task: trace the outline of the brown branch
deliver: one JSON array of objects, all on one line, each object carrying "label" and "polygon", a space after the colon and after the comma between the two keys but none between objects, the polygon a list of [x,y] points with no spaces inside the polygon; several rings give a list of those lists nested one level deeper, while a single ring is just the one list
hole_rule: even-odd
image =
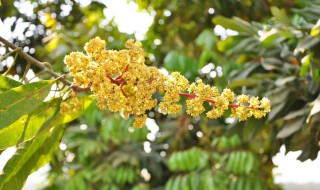
[{"label": "brown branch", "polygon": [[45,72],[49,74],[55,78],[60,78],[57,80],[59,80],[64,84],[69,86],[73,89],[77,88],[83,88],[81,87],[76,85],[66,79],[62,77],[57,73],[56,73],[50,69],[45,65],[45,63],[39,61],[32,57],[28,54],[23,51],[21,51],[21,48],[16,46],[0,36],[0,42],[1,42],[6,46],[10,48],[14,51],[16,52],[26,60],[32,64],[36,66]]}]

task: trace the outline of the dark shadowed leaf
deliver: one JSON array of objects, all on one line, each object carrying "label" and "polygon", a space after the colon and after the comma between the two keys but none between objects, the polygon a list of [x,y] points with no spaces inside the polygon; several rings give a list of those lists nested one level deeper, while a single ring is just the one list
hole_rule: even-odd
[{"label": "dark shadowed leaf", "polygon": [[280,131],[278,132],[277,137],[278,138],[285,138],[291,135],[295,132],[301,129],[304,125],[305,121],[305,117],[299,117],[287,122],[286,123]]}]

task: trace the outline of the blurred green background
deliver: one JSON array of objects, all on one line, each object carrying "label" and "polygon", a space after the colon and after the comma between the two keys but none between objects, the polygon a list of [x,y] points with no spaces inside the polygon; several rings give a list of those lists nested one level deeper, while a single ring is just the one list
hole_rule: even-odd
[{"label": "blurred green background", "polygon": [[[169,116],[160,114],[156,108],[148,113],[147,126],[142,129],[133,129],[131,120],[124,120],[117,114],[101,111],[93,104],[88,108],[83,116],[67,126],[59,148],[50,164],[49,185],[44,189],[93,190],[111,190],[124,189],[143,190],[152,189],[183,190],[242,189],[246,190],[283,189],[280,185],[274,183],[272,171],[275,167],[272,157],[279,152],[281,145],[285,146],[287,152],[301,150],[298,160],[316,159],[320,146],[320,0],[314,0],[175,0],[142,0],[128,1],[149,17],[153,17],[153,21],[146,34],[122,31],[115,19],[107,16],[110,11],[122,11],[114,10],[107,6],[113,1],[45,0],[38,1],[28,0],[2,1],[0,8],[0,33],[30,54],[40,60],[50,63],[54,71],[67,73],[63,60],[64,56],[72,51],[83,51],[83,46],[89,39],[98,36],[108,42],[107,49],[123,49],[125,41],[130,38],[141,40],[145,48],[146,63],[156,66],[165,72],[179,71],[192,82],[198,78],[221,89],[228,87],[238,94],[245,93],[252,96],[267,97],[271,100],[272,110],[268,116],[260,120],[250,119],[243,123],[226,116],[214,121],[203,117],[192,118],[184,113]],[[22,75],[27,63],[19,56],[11,75]],[[2,60],[0,71],[5,72],[11,60]],[[141,22],[135,21],[128,16],[131,25],[140,26]],[[8,49],[1,48],[0,52],[3,56]],[[33,72],[37,74],[39,70],[33,67]],[[41,78],[50,77],[41,74]]]}]

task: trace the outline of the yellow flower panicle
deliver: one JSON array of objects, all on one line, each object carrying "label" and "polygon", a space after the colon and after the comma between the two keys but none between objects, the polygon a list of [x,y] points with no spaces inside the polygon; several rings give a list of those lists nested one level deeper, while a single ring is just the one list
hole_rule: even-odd
[{"label": "yellow flower panicle", "polygon": [[[101,110],[108,109],[113,112],[119,112],[126,119],[132,115],[136,118],[133,125],[138,128],[143,126],[147,118],[146,111],[151,109],[158,105],[162,113],[172,114],[177,113],[182,110],[182,105],[178,103],[181,96],[188,98],[186,102],[187,108],[187,113],[192,116],[198,116],[205,111],[204,102],[208,102],[212,105],[212,109],[206,113],[207,117],[212,118],[217,118],[222,116],[226,110],[230,107],[232,112],[232,116],[244,120],[251,116],[258,118],[265,116],[270,110],[270,101],[264,97],[261,101],[257,98],[249,98],[245,95],[236,96],[230,89],[226,89],[220,94],[217,88],[205,84],[200,80],[190,85],[187,79],[178,72],[174,72],[167,76],[163,74],[156,68],[145,65],[144,52],[141,43],[128,40],[126,44],[127,49],[118,51],[112,50],[106,50],[106,42],[97,37],[84,44],[86,53],[78,52],[73,52],[65,57],[65,62],[71,74],[74,78],[75,84],[89,89],[97,96],[97,105]],[[158,101],[152,97],[156,92],[164,93],[163,101],[158,104]],[[68,105],[61,105],[62,110],[70,109]],[[184,93],[187,89],[188,93]]]}]

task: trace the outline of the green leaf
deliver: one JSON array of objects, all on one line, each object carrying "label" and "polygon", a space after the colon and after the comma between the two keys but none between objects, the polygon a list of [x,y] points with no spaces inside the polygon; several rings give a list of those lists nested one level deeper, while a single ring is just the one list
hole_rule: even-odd
[{"label": "green leaf", "polygon": [[198,190],[198,189],[200,185],[200,176],[195,174],[191,174],[189,180],[190,178],[190,185],[189,185],[191,190]]},{"label": "green leaf", "polygon": [[275,85],[278,86],[284,86],[291,82],[292,82],[298,78],[295,76],[288,76],[290,77],[279,78],[275,81]]},{"label": "green leaf", "polygon": [[278,131],[277,138],[285,138],[289,136],[295,132],[301,129],[304,125],[305,121],[305,117],[299,117],[292,120],[289,120],[279,132]]},{"label": "green leaf", "polygon": [[226,170],[230,172],[231,170],[232,172],[235,164],[235,160],[236,152],[231,152],[230,154],[229,152],[229,157],[228,162],[226,166]]},{"label": "green leaf", "polygon": [[206,190],[213,190],[215,189],[213,179],[211,175],[211,172],[209,171],[205,172],[204,172],[202,176],[202,182],[203,188],[201,189]]},{"label": "green leaf", "polygon": [[265,47],[269,48],[275,45],[278,45],[281,41],[285,39],[284,37],[280,36],[279,31],[275,29],[273,29],[269,31],[264,33],[260,36],[261,45],[263,45]]},{"label": "green leaf", "polygon": [[299,41],[295,50],[294,49],[294,54],[296,54],[300,52],[305,52],[305,51],[310,49],[314,46],[318,44],[320,41],[320,39],[312,36],[307,36],[305,37],[301,40]]},{"label": "green leaf", "polygon": [[176,190],[181,189],[182,189],[181,186],[181,177],[177,176],[179,177],[174,178],[174,183],[173,181],[172,189],[178,189]]},{"label": "green leaf", "polygon": [[237,151],[239,152],[235,152],[234,163],[232,170],[233,171],[235,172],[233,173],[240,174],[241,174],[241,170],[240,166],[241,168],[240,162],[241,164],[241,152]]},{"label": "green leaf", "polygon": [[181,73],[187,78],[190,80],[194,80],[198,73],[198,66],[196,61],[191,58],[187,56],[182,53],[174,51],[170,51],[164,59],[164,66],[169,72],[177,71]]},{"label": "green leaf", "polygon": [[239,174],[245,174],[245,167],[247,163],[246,164],[247,154],[248,156],[247,152],[243,151],[240,151],[239,154],[240,154],[239,159]]},{"label": "green leaf", "polygon": [[274,6],[271,7],[271,12],[272,14],[278,22],[286,25],[290,25],[290,20],[288,16],[278,8]]},{"label": "green leaf", "polygon": [[[59,111],[60,107],[61,99],[55,99],[48,102],[42,103],[37,109],[32,112],[21,117],[16,121],[4,129],[0,130],[0,139],[2,139],[0,142],[0,150],[12,146],[30,139],[36,135],[44,124],[55,114],[55,112]],[[90,96],[79,97],[79,101],[83,103],[84,109],[79,111],[75,111],[70,113],[66,115],[57,114],[51,126],[67,123],[71,121],[80,116],[80,115],[91,103],[94,97]]]},{"label": "green leaf", "polygon": [[36,135],[39,130],[43,125],[46,122],[52,117],[59,107],[61,99],[54,99],[53,101],[47,102],[42,103],[37,109],[30,113],[21,117],[15,122],[13,123],[9,126],[1,130],[0,131],[0,149],[3,149],[12,146],[30,139]]},{"label": "green leaf", "polygon": [[237,179],[236,188],[236,189],[240,190],[244,189],[245,183],[245,178],[243,177],[241,177]]},{"label": "green leaf", "polygon": [[77,112],[73,112],[67,115],[61,115],[59,111],[59,103],[57,107],[55,107],[55,112],[47,121],[43,123],[41,127],[41,131],[31,140],[20,144],[16,153],[8,162],[3,170],[4,172],[0,177],[0,189],[6,188],[4,189],[20,189],[23,185],[28,176],[32,171],[50,161],[53,148],[57,147],[60,142],[63,132],[63,127],[60,125],[69,122],[80,116],[80,114],[92,103],[93,96],[85,96],[80,98],[80,102],[83,102],[83,110]]},{"label": "green leaf", "polygon": [[3,92],[4,92],[11,89],[19,86],[23,84],[21,83],[16,81],[11,78],[7,77],[3,75],[1,75],[0,78],[0,93]]},{"label": "green leaf", "polygon": [[18,119],[22,116],[33,111],[42,103],[43,99],[47,96],[50,91],[53,81],[43,81],[32,83],[27,84],[22,86],[16,87],[10,90],[4,92],[0,94],[0,130],[6,127]]},{"label": "green leaf", "polygon": [[256,86],[259,82],[259,80],[255,79],[247,78],[245,79],[240,79],[232,81],[232,83],[228,85],[228,88],[234,89],[235,88],[246,86],[248,87],[252,86]]},{"label": "green leaf", "polygon": [[173,185],[174,181],[174,178],[171,177],[167,182],[164,188],[164,190],[172,190]]},{"label": "green leaf", "polygon": [[245,165],[245,174],[249,174],[252,170],[254,166],[255,160],[255,158],[253,154],[252,153],[248,153],[246,158]]},{"label": "green leaf", "polygon": [[214,46],[215,45],[217,40],[216,37],[212,31],[213,30],[206,29],[202,31],[198,36],[195,41],[195,43],[199,46],[203,47],[204,49],[211,50]]},{"label": "green leaf", "polygon": [[253,28],[250,24],[239,18],[235,17],[232,18],[234,19],[230,19],[219,15],[219,16],[214,17],[212,21],[216,24],[223,26],[225,28],[234,30],[239,32],[240,33],[244,33],[250,35],[256,35],[256,33],[253,29]]},{"label": "green leaf", "polygon": [[310,33],[310,35],[315,37],[319,35],[320,33],[320,18],[315,25],[313,27]]},{"label": "green leaf", "polygon": [[179,170],[184,171],[192,170],[197,169],[201,169],[206,167],[209,159],[209,155],[204,151],[197,148],[191,148],[191,149],[183,151],[178,152],[174,152],[170,157],[168,161],[168,166],[171,171]]},{"label": "green leaf", "polygon": [[229,55],[236,54],[240,54],[244,52],[255,52],[257,50],[257,46],[258,48],[260,42],[255,38],[253,37],[248,37],[243,39],[233,47],[226,52],[228,56]]},{"label": "green leaf", "polygon": [[21,189],[28,176],[33,169],[37,166],[39,161],[41,161],[41,157],[51,152],[51,149],[57,147],[60,142],[62,135],[63,131],[63,127],[53,127],[45,133],[36,137],[36,138],[30,141],[25,142],[25,143],[18,147],[17,151],[14,156],[10,159],[4,168],[3,173],[0,177],[0,189]]}]

